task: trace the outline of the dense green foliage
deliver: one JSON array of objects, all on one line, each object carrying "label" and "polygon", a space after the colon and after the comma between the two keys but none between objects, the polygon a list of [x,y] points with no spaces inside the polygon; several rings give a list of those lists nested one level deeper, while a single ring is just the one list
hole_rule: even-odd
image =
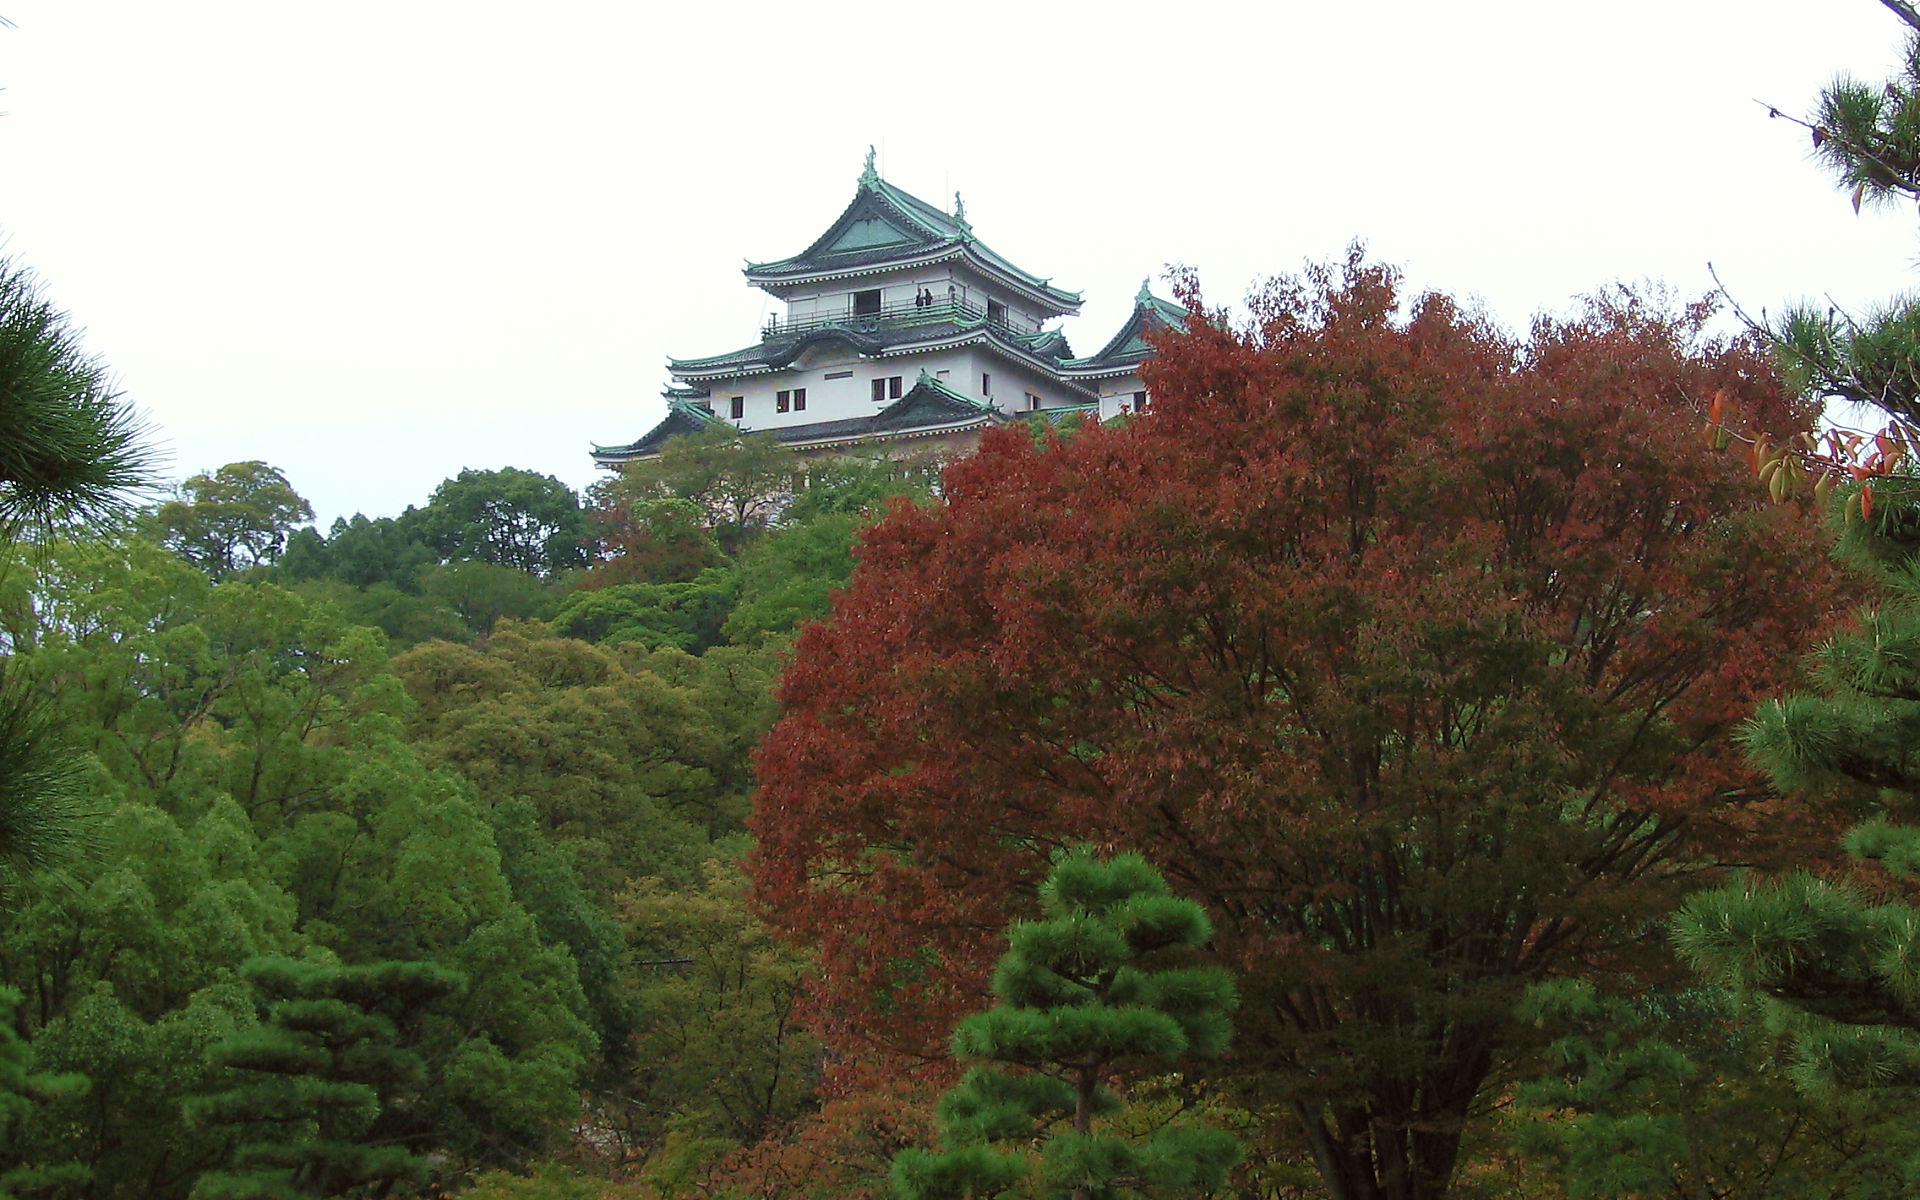
[{"label": "dense green foliage", "polygon": [[[1840,537],[1877,602],[1820,646],[1804,688],[1727,733],[1792,671],[1780,658],[1825,599],[1825,564],[1779,551],[1805,535],[1674,431],[1672,405],[1719,393],[1786,421],[1805,395],[1842,395],[1920,419],[1920,311],[1905,303],[1865,319],[1795,310],[1772,331],[1787,390],[1758,357],[1624,296],[1514,341],[1437,296],[1398,310],[1393,274],[1353,260],[1261,294],[1239,339],[1223,317],[1161,353],[1154,413],[1118,428],[1009,430],[943,479],[931,462],[809,460],[719,424],[579,496],[550,475],[465,469],[407,511],[316,528],[289,479],[261,460],[200,472],[129,522],[109,520],[145,475],[133,420],[25,273],[0,263],[0,1200],[219,1200],[467,1194],[504,1200],[815,1200],[1182,1197],[1896,1197],[1920,1184],[1920,1139],[1903,1115],[1920,1082],[1920,486],[1892,474]],[[1887,85],[1837,81],[1812,121],[1817,149],[1861,201],[1920,194],[1920,39]],[[1679,943],[1712,983],[1678,986],[1658,928],[1703,866],[1794,858],[1810,868],[1783,879],[1739,878],[1685,907]],[[1812,852],[1834,812],[1860,818],[1841,868]],[[1086,840],[1152,849],[1184,897],[1138,856],[1062,850]],[[775,680],[787,669],[788,730],[773,740]],[[1766,794],[1741,749],[1801,804]]]},{"label": "dense green foliage", "polygon": [[[274,467],[244,462],[199,476],[120,535],[10,546],[0,592],[7,741],[0,742],[0,870],[66,858],[65,887],[21,890],[0,940],[0,1052],[0,1187],[45,1199],[399,1194],[494,1167],[516,1172],[572,1144],[683,1185],[812,1108],[818,1050],[796,1021],[803,966],[749,915],[739,872],[754,745],[772,718],[771,685],[786,638],[845,577],[862,509],[909,485],[891,468],[833,470],[794,515],[738,534],[724,555],[698,509],[706,583],[663,576],[581,591],[591,540],[573,494],[530,472],[467,472],[400,517],[338,521],[329,536],[291,527],[307,507]],[[90,840],[61,834],[61,804],[93,814]],[[758,554],[774,538],[818,545],[822,554]],[[756,604],[733,638],[728,623],[740,597]]]},{"label": "dense green foliage", "polygon": [[893,1184],[901,1200],[962,1200],[1007,1192],[1034,1175],[1040,1196],[1093,1200],[1138,1196],[1184,1197],[1216,1191],[1241,1153],[1232,1135],[1194,1122],[1169,1121],[1142,1138],[1115,1131],[1108,1120],[1123,1104],[1111,1083],[1121,1071],[1166,1070],[1189,1058],[1218,1054],[1230,1039],[1229,1013],[1238,1000],[1226,971],[1190,961],[1213,933],[1200,905],[1171,895],[1162,876],[1136,854],[1102,861],[1084,847],[1060,856],[1041,889],[1042,919],[1014,923],[993,979],[995,1007],[961,1021],[953,1036],[956,1057],[1002,1065],[973,1067],[939,1103],[939,1124],[945,1151],[905,1151],[894,1161]]}]

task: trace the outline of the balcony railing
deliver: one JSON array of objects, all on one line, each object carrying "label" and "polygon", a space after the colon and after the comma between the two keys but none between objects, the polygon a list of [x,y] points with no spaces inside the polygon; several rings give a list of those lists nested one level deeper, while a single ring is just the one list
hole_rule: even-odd
[{"label": "balcony railing", "polygon": [[874,311],[856,313],[818,314],[786,320],[770,317],[764,333],[770,337],[833,328],[868,333],[928,324],[953,323],[964,325],[991,325],[1015,336],[1029,336],[1035,331],[1016,328],[1002,318],[991,319],[987,310],[966,300],[940,298],[925,306],[905,301],[886,305]]}]

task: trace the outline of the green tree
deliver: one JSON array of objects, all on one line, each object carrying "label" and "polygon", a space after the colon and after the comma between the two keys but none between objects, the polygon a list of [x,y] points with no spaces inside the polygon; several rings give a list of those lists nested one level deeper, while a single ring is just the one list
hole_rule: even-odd
[{"label": "green tree", "polygon": [[419,571],[440,561],[437,554],[395,518],[370,519],[357,513],[352,519],[336,518],[325,538],[310,528],[294,532],[273,576],[276,582],[331,578],[362,589],[383,583],[409,591],[416,590]]},{"label": "green tree", "polygon": [[423,1010],[464,986],[458,975],[421,963],[381,963],[352,967],[326,966],[285,959],[253,959],[243,968],[247,979],[268,1001],[268,1019],[261,1027],[231,1037],[212,1048],[216,1061],[244,1073],[244,1081],[232,1089],[189,1102],[191,1119],[237,1131],[231,1168],[205,1173],[192,1193],[197,1200],[263,1200],[387,1193],[398,1181],[423,1182],[429,1167],[430,1130],[421,1126],[419,1097],[428,1081],[428,1063],[417,1047]]},{"label": "green tree", "polygon": [[158,541],[217,580],[277,559],[295,528],[314,517],[309,503],[296,493],[282,472],[260,460],[230,463],[213,472],[196,475],[182,483],[175,498],[160,504],[151,516]]},{"label": "green tree", "polygon": [[[738,653],[725,669],[672,651],[647,652],[636,646],[607,648],[556,635],[534,622],[504,622],[482,648],[429,644],[400,655],[394,664],[418,707],[411,726],[417,747],[471,779],[488,807],[519,796],[534,803],[544,834],[568,846],[593,894],[608,906],[630,880],[655,874],[685,885],[696,881],[713,839],[739,835],[751,784],[747,756],[755,733],[770,719],[766,694],[771,665]],[[745,680],[743,691],[725,690],[732,679]]]},{"label": "green tree", "polygon": [[[654,459],[627,465],[617,477],[596,489],[599,506],[616,513],[622,507],[663,499],[678,499],[694,503],[724,554],[732,555],[773,526],[804,477],[800,458],[767,435],[745,435],[723,422],[696,434],[683,434],[668,440]],[[613,520],[616,552],[639,551],[645,544],[624,545]]]},{"label": "green tree", "polygon": [[[35,1069],[33,1049],[13,1028],[13,1010],[22,1000],[18,990],[0,986],[0,1146],[18,1145],[24,1124],[35,1108],[54,1098],[85,1091],[86,1077],[72,1074],[59,1075]],[[0,1153],[0,1200],[13,1200],[16,1187],[44,1188],[50,1184],[83,1182],[86,1170],[75,1162],[49,1167],[34,1165],[8,1165],[6,1155]]]},{"label": "green tree", "polygon": [[[83,351],[67,317],[44,299],[30,271],[0,259],[0,587],[16,567],[11,545],[29,526],[102,522],[123,513],[129,494],[150,483],[150,463],[141,424],[111,386],[104,365]],[[0,662],[0,904],[11,886],[37,870],[63,861],[78,849],[92,812],[75,785],[79,767],[26,676],[13,664]],[[0,633],[0,654],[22,649],[21,624]]]},{"label": "green tree", "polygon": [[440,484],[424,508],[411,508],[397,521],[402,531],[429,546],[443,562],[471,560],[518,569],[544,578],[585,564],[588,529],[577,495],[554,477],[510,467],[497,470],[465,470]]},{"label": "green tree", "polygon": [[632,644],[650,649],[667,648],[698,654],[723,640],[723,628],[737,595],[737,580],[731,571],[709,568],[690,581],[670,583],[631,583],[575,592],[561,603],[553,619],[554,629],[563,635],[612,646]]},{"label": "green tree", "polygon": [[1526,1162],[1556,1172],[1571,1200],[1630,1200],[1655,1194],[1680,1198],[1738,1197],[1742,1200],[1890,1200],[1910,1193],[1900,1181],[1900,1163],[1915,1149],[1917,1136],[1908,1117],[1860,1097],[1824,1102],[1799,1092],[1771,1057],[1773,1038],[1724,990],[1700,987],[1679,993],[1657,989],[1632,997],[1606,996],[1584,980],[1564,979],[1540,986],[1522,1004],[1521,1017],[1557,1033],[1546,1054],[1549,1070],[1517,1088],[1505,1119]]},{"label": "green tree", "polygon": [[[1783,372],[1792,386],[1878,408],[1907,421],[1920,421],[1920,300],[1904,298],[1862,314],[1842,313],[1829,304],[1789,306],[1770,328],[1757,326],[1774,342]],[[1906,0],[1882,0],[1883,5],[1911,30],[1896,77],[1875,83],[1843,73],[1823,92],[1808,122],[1816,157],[1851,196],[1854,208],[1920,198],[1920,12]]]},{"label": "green tree", "polygon": [[8,260],[0,260],[0,541],[18,536],[24,522],[98,522],[120,512],[129,494],[149,485],[151,466],[141,423],[112,387],[105,367],[82,349],[69,317],[44,298],[32,273]]},{"label": "green tree", "polygon": [[87,787],[87,763],[76,751],[66,727],[38,687],[18,663],[0,657],[0,911],[9,906],[14,895],[33,875],[66,865],[83,852],[99,808]]},{"label": "green tree", "polygon": [[454,611],[475,638],[486,636],[502,618],[551,619],[560,602],[552,586],[525,570],[481,561],[455,561],[425,570],[419,580],[421,595]]},{"label": "green tree", "polygon": [[820,1046],[797,1019],[808,967],[801,953],[777,943],[769,929],[747,908],[745,878],[737,863],[708,860],[697,885],[675,885],[656,877],[636,880],[617,905],[628,948],[622,983],[635,1008],[630,1074],[609,1114],[631,1152],[656,1170],[687,1171],[690,1150],[707,1162],[760,1139],[813,1107]]},{"label": "green tree", "polygon": [[[1920,479],[1890,443],[1874,460],[1853,465],[1854,484],[1835,517],[1839,556],[1862,575],[1875,599],[1873,606],[1828,633],[1811,655],[1812,688],[1762,704],[1741,734],[1747,753],[1796,804],[1838,796],[1867,819],[1844,838],[1850,870],[1801,870],[1786,877],[1740,879],[1691,899],[1676,924],[1676,938],[1684,954],[1710,978],[1761,997],[1772,1021],[1791,1033],[1791,1073],[1804,1087],[1920,1087],[1920,838],[1913,820],[1920,793],[1920,597]],[[1819,156],[1858,205],[1920,195],[1920,13],[1902,0],[1882,0],[1911,31],[1898,75],[1879,85],[1842,75],[1822,94],[1809,125]],[[1816,397],[1838,397],[1875,405],[1901,425],[1920,420],[1920,304],[1903,300],[1865,318],[1796,308],[1771,332],[1787,378]]]},{"label": "green tree", "polygon": [[1920,481],[1881,479],[1872,518],[1852,523],[1840,538],[1844,553],[1882,587],[1879,603],[1833,633],[1812,654],[1814,689],[1764,703],[1741,733],[1745,748],[1784,794],[1813,798],[1842,793],[1855,811],[1876,813],[1843,839],[1856,867],[1845,876],[1804,870],[1780,879],[1741,879],[1689,899],[1675,933],[1685,955],[1711,977],[1789,1008],[1775,1016],[1795,1028],[1795,1074],[1804,1085],[1920,1086],[1920,838],[1913,816],[1920,805],[1920,637],[1920,547],[1910,531],[1920,527]]},{"label": "green tree", "polygon": [[939,1104],[939,1124],[946,1151],[906,1151],[896,1159],[892,1180],[900,1200],[962,1200],[1014,1191],[1037,1166],[1040,1196],[1096,1200],[1138,1195],[1188,1197],[1219,1189],[1242,1153],[1238,1142],[1226,1132],[1189,1121],[1168,1121],[1146,1137],[1132,1138],[1095,1124],[1123,1107],[1109,1081],[1122,1070],[1169,1069],[1187,1058],[1217,1055],[1230,1038],[1229,1013],[1237,1002],[1231,979],[1221,967],[1195,965],[1192,955],[1210,940],[1212,928],[1199,904],[1171,895],[1163,878],[1138,855],[1121,855],[1103,863],[1086,847],[1060,857],[1041,889],[1042,919],[1012,925],[1009,950],[994,972],[995,1007],[962,1021],[954,1033],[955,1057],[1007,1065],[973,1067]]},{"label": "green tree", "polygon": [[[194,1157],[157,1155],[145,1134],[128,1135],[141,1095],[171,1106],[209,1082],[172,1075],[139,1085],[171,1022],[250,955],[331,952],[349,965],[385,961],[429,963],[475,981],[427,1015],[424,1046],[434,1083],[412,1107],[434,1131],[434,1150],[456,1164],[518,1164],[551,1148],[578,1112],[578,1086],[595,1043],[575,962],[516,900],[487,816],[468,783],[405,744],[403,723],[412,704],[375,631],[351,626],[338,611],[275,586],[239,580],[217,583],[158,547],[135,542],[122,547],[54,547],[37,584],[35,669],[50,681],[66,723],[97,752],[101,792],[121,798],[101,876],[87,878],[88,905],[40,906],[0,931],[0,978],[29,994],[48,1066],[88,1073],[110,1123],[70,1157],[122,1156],[97,1189],[136,1179],[154,1195],[176,1195],[152,1179],[163,1160],[170,1178]],[[252,933],[258,923],[223,915],[252,895],[280,921],[278,936]],[[221,832],[216,870],[181,843]],[[104,1090],[94,1060],[114,1066],[127,1086]],[[78,1008],[104,980],[112,992],[84,1014]],[[261,877],[265,891],[227,878],[234,869]],[[72,1063],[50,1048],[67,1037]],[[210,1134],[183,1139],[197,1154]],[[129,1014],[113,1020],[109,999]]]}]

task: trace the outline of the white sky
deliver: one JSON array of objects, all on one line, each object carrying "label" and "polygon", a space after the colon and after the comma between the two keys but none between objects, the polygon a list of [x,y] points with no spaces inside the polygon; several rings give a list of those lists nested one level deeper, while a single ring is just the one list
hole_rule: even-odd
[{"label": "white sky", "polygon": [[663,415],[664,357],[717,354],[751,343],[771,300],[743,283],[740,265],[802,250],[848,203],[870,141],[888,180],[944,207],[957,187],[982,239],[1021,266],[1087,296],[1083,315],[1064,326],[1079,353],[1096,351],[1124,319],[1141,279],[1177,261],[1198,268],[1210,302],[1236,301],[1256,279],[1336,256],[1355,237],[1424,286],[1478,298],[1511,326],[1613,280],[1659,279],[1689,294],[1709,290],[1709,260],[1750,309],[1823,293],[1862,306],[1910,286],[1918,219],[1906,209],[1859,217],[1806,160],[1806,134],[1755,105],[1757,97],[1799,114],[1838,68],[1878,80],[1896,58],[1903,28],[1874,0],[1620,0],[1591,6],[1527,0],[1218,3],[845,3],[505,4],[401,0],[297,6],[249,0],[6,0],[0,60],[0,231],[7,255],[34,268],[160,432],[172,478],[250,457],[279,465],[326,523],[339,514],[393,515],[463,468],[522,467],[589,484],[588,444],[630,441]]}]

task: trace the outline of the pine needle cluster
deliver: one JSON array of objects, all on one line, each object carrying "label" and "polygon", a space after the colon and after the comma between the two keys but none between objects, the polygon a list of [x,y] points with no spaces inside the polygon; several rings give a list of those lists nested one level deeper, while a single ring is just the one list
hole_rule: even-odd
[{"label": "pine needle cluster", "polygon": [[0,260],[0,530],[16,529],[21,522],[94,521],[119,513],[126,495],[151,483],[150,454],[142,445],[143,425],[112,388],[103,364],[82,350],[65,314],[44,299],[31,272]]},{"label": "pine needle cluster", "polygon": [[1227,1046],[1236,996],[1230,975],[1221,968],[1193,964],[1193,954],[1211,938],[1211,926],[1199,904],[1171,895],[1163,878],[1139,855],[1121,855],[1104,862],[1084,847],[1060,858],[1041,892],[1044,918],[1012,926],[1009,950],[992,975],[996,1006],[961,1022],[952,1039],[955,1056],[1000,1065],[975,1065],[938,1105],[938,1123],[946,1151],[906,1150],[894,1162],[893,1183],[900,1200],[956,1200],[999,1195],[1031,1179],[1041,1195],[1106,1200],[1130,1196],[1193,1196],[1217,1189],[1242,1153],[1232,1135],[1191,1121],[1169,1121],[1142,1138],[1122,1136],[1106,1121],[1125,1107],[1110,1081],[1129,1069],[1165,1069],[1186,1059],[1217,1054]]}]

